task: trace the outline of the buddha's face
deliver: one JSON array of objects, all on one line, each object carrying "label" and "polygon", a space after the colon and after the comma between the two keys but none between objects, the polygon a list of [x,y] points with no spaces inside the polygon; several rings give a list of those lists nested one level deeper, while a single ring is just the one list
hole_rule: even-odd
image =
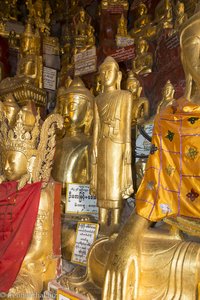
[{"label": "buddha's face", "polygon": [[101,82],[104,87],[110,87],[115,85],[117,81],[118,77],[118,71],[114,64],[106,64],[102,66],[100,70],[100,78]]},{"label": "buddha's face", "polygon": [[87,100],[83,98],[80,95],[76,94],[78,95],[69,94],[66,102],[64,107],[63,108],[63,113],[64,117],[66,117],[69,123],[72,126],[76,125],[77,127],[82,124],[85,118],[87,111]]},{"label": "buddha's face", "polygon": [[4,172],[5,176],[8,181],[18,180],[24,175],[27,173],[28,163],[28,161],[26,157],[22,152],[16,151],[8,151],[5,156],[4,165]]},{"label": "buddha's face", "polygon": [[82,9],[80,12],[80,19],[83,23],[85,20],[85,13]]},{"label": "buddha's face", "polygon": [[138,8],[138,12],[140,16],[141,16],[147,13],[147,10],[145,6],[144,5],[140,5]]},{"label": "buddha's face", "polygon": [[139,85],[137,80],[130,80],[132,81],[128,81],[127,84],[127,90],[129,90],[133,95],[137,95],[138,93],[138,91]]}]

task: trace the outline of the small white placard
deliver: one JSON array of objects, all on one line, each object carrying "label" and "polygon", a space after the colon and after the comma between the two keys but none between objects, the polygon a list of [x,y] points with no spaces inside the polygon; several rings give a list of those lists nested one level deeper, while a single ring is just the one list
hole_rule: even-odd
[{"label": "small white placard", "polygon": [[87,255],[90,248],[96,238],[98,233],[99,226],[98,224],[83,222],[79,222],[77,225],[76,237],[76,241],[72,255],[72,257],[71,261],[78,264],[85,265],[87,264]]},{"label": "small white placard", "polygon": [[94,58],[92,58],[88,60],[77,62],[76,61],[75,68],[75,76],[78,76],[91,73],[95,72],[97,67],[95,66],[97,65],[96,61],[96,57]]},{"label": "small white placard", "polygon": [[94,47],[92,48],[87,50],[79,53],[75,54],[74,59],[75,63],[79,61],[87,60],[92,58],[96,57],[96,47]]},{"label": "small white placard", "polygon": [[57,76],[57,70],[51,68],[45,67],[43,69],[43,77],[44,89],[52,90],[56,90]]},{"label": "small white placard", "polygon": [[74,213],[81,214],[98,214],[98,212],[97,201],[95,197],[90,195],[90,185],[88,184],[78,184],[74,183],[70,184],[68,182],[67,186],[66,195],[66,211],[64,212],[74,214]]},{"label": "small white placard", "polygon": [[116,36],[116,43],[118,47],[124,47],[129,46],[134,44],[134,39],[130,37],[128,37]]}]

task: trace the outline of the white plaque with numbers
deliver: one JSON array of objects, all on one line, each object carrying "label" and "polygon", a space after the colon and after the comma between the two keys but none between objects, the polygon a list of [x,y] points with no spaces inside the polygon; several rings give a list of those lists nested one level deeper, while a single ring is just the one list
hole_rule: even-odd
[{"label": "white plaque with numbers", "polygon": [[96,239],[98,233],[99,225],[94,223],[80,222],[79,222],[77,226],[76,237],[76,241],[72,255],[72,257],[71,261],[78,264],[85,265],[87,264],[87,255],[90,248],[93,243]]},{"label": "white plaque with numbers", "polygon": [[69,213],[74,214],[74,213],[79,214],[98,214],[98,210],[96,198],[94,196],[90,195],[90,186],[91,185],[87,184],[67,183],[66,196],[66,202],[65,213]]}]

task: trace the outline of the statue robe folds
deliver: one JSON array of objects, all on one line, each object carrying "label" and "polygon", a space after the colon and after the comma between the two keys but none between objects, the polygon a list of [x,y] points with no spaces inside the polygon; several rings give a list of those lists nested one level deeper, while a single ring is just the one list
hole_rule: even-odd
[{"label": "statue robe folds", "polygon": [[129,92],[120,90],[121,91],[115,91],[104,93],[96,98],[94,121],[95,124],[93,137],[92,156],[92,176],[91,187],[96,193],[98,205],[101,208],[122,208],[122,199],[127,197],[133,192],[132,185],[131,160],[131,123],[132,101],[132,97]]},{"label": "statue robe folds", "polygon": [[184,99],[179,99],[176,106],[168,106],[162,113],[158,114],[155,120],[151,150],[146,169],[145,175],[136,196],[136,203],[137,213],[142,216],[153,221],[157,221],[169,216],[181,216],[195,218],[200,218],[200,106],[187,101]]},{"label": "statue robe folds", "polygon": [[37,216],[40,199],[42,181],[31,184],[27,184],[24,188],[17,190],[17,182],[13,181],[11,182],[7,182],[0,184],[0,292],[7,292],[12,286],[17,276],[24,258],[29,247],[32,237]]}]

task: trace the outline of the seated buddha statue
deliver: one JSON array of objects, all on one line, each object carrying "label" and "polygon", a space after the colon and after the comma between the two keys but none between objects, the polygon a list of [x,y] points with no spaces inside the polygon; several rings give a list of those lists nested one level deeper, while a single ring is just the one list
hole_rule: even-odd
[{"label": "seated buddha statue", "polygon": [[119,21],[117,31],[117,36],[127,37],[128,36],[127,29],[127,21],[124,16],[124,14],[122,14]]},{"label": "seated buddha statue", "polygon": [[133,73],[140,75],[146,75],[152,72],[153,61],[153,57],[152,53],[148,52],[149,47],[148,43],[145,39],[141,38],[139,38],[136,45],[136,56],[133,60],[132,65],[132,69]]},{"label": "seated buddha statue", "polygon": [[132,118],[133,122],[133,124],[143,124],[149,117],[149,102],[147,98],[143,97],[141,97],[142,89],[140,83],[134,75],[132,71],[131,70],[128,74],[127,82],[126,83],[126,89],[130,91],[132,93],[133,97],[133,111],[132,109],[133,114]]},{"label": "seated buddha statue", "polygon": [[0,95],[5,96],[11,93],[16,99],[18,104],[23,105],[27,103],[27,100],[31,100],[36,103],[37,106],[46,106],[46,92],[42,89],[43,85],[43,78],[42,74],[43,70],[42,56],[40,55],[40,51],[41,43],[40,36],[38,32],[34,33],[32,27],[30,18],[21,37],[20,53],[18,63],[17,72],[16,76],[12,77],[8,77],[1,81],[0,86]]},{"label": "seated buddha statue", "polygon": [[178,1],[176,5],[176,18],[174,26],[175,31],[176,30],[178,30],[183,23],[188,19],[187,14],[185,12],[185,6],[183,2]]},{"label": "seated buddha statue", "polygon": [[139,38],[137,37],[142,36],[145,38],[148,38],[154,36],[156,32],[156,30],[155,26],[152,25],[152,17],[148,14],[148,10],[146,4],[141,1],[140,2],[137,7],[138,17],[134,23],[133,29],[130,30],[130,35],[135,38]]},{"label": "seated buddha statue", "polygon": [[[199,12],[185,23],[181,33],[181,49],[186,72],[190,72],[188,78],[196,83],[196,97],[192,98],[194,104],[184,97],[177,100],[176,110],[170,105],[155,118],[151,150],[144,177],[136,197],[136,211],[130,217],[118,235],[98,240],[93,246],[88,256],[88,266],[87,277],[94,283],[93,287],[103,288],[102,300],[117,299],[148,299],[166,299],[195,299],[199,297],[199,285],[200,279],[199,272],[200,238],[199,199],[200,195],[199,184],[199,138],[200,107],[197,99],[200,89],[199,82],[200,74],[198,66],[199,62],[199,42],[196,38],[199,33],[200,23]],[[89,289],[85,279],[78,287]],[[153,227],[151,222],[159,222]],[[162,220],[169,225],[159,223]]]},{"label": "seated buddha statue", "polygon": [[54,218],[59,216],[54,215],[54,204],[56,193],[59,197],[60,187],[50,179],[51,167],[55,151],[56,125],[61,129],[63,122],[62,117],[58,115],[52,115],[47,118],[41,127],[39,114],[36,116],[34,125],[27,132],[22,116],[22,111],[20,111],[14,126],[10,127],[8,121],[4,115],[1,115],[0,126],[1,171],[1,182],[0,186],[1,192],[0,201],[1,205],[0,212],[4,217],[0,219],[0,247],[1,257],[0,280],[0,291],[6,293],[8,298],[17,299],[37,299],[38,295],[47,287],[47,283],[57,276],[57,268],[60,253],[57,249],[61,246],[55,243],[53,229],[55,225]]},{"label": "seated buddha statue", "polygon": [[162,91],[162,99],[160,103],[158,105],[157,109],[157,113],[159,113],[163,111],[167,106],[172,105],[175,101],[174,96],[175,90],[173,86],[170,81],[171,80],[168,80]]},{"label": "seated buddha statue", "polygon": [[156,15],[155,21],[158,25],[158,31],[162,29],[172,29],[173,27],[173,13],[171,0],[161,0],[156,7],[155,11],[155,15]]}]

